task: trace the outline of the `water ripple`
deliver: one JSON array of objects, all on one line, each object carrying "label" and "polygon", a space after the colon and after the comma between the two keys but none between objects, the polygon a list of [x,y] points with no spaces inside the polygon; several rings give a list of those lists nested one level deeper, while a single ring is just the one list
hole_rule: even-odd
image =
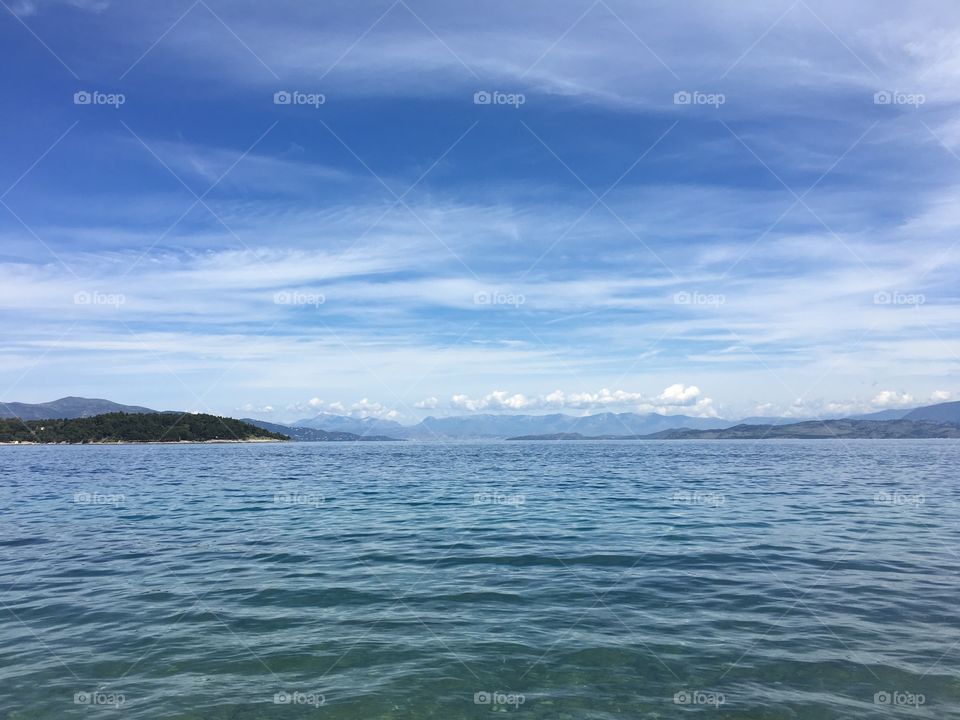
[{"label": "water ripple", "polygon": [[127,718],[287,718],[480,718],[499,711],[529,718],[672,718],[691,712],[717,718],[960,718],[960,622],[956,613],[960,494],[955,472],[956,444],[921,441],[774,442],[764,443],[679,442],[626,443],[296,444],[280,446],[0,447],[0,549],[0,719],[88,717],[113,701]]}]

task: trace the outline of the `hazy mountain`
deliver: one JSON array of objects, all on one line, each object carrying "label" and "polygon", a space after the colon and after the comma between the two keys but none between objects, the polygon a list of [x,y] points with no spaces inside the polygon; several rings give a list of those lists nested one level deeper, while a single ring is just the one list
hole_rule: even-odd
[{"label": "hazy mountain", "polygon": [[[781,426],[820,421],[812,419],[765,417],[750,417],[739,421],[672,415],[606,412],[585,416],[575,416],[559,413],[544,415],[510,415],[478,414],[447,417],[428,417],[413,426],[405,426],[395,421],[372,418],[356,418],[328,413],[323,413],[288,424],[246,420],[260,427],[290,435],[301,440],[348,440],[350,435],[371,439],[452,439],[506,438],[517,436],[579,434],[587,437],[606,436],[642,436],[675,429],[714,430],[739,425],[762,426]],[[13,402],[0,405],[0,418],[19,417],[24,420],[47,419],[75,419],[113,412],[136,413],[157,412],[145,407],[124,405],[101,399],[66,397],[51,402],[35,404]],[[960,402],[950,402],[913,409],[887,410],[848,418],[855,421],[888,421],[901,420],[960,423]],[[345,434],[341,438],[329,437],[338,433]],[[309,431],[324,431],[318,435]]]},{"label": "hazy mountain", "polygon": [[102,414],[119,412],[128,413],[156,413],[156,410],[138,406],[129,406],[102,399],[94,399],[70,396],[49,402],[34,404],[16,402],[0,403],[0,418],[11,418],[18,417],[24,420],[57,419],[73,419],[89,417]]},{"label": "hazy mountain", "polygon": [[728,427],[737,424],[762,425],[777,425],[792,424],[817,420],[817,418],[801,417],[784,417],[762,416],[752,416],[735,421],[728,421],[721,427]]},{"label": "hazy mountain", "polygon": [[438,418],[431,416],[409,429],[410,435],[421,439],[444,438],[463,438],[504,437],[515,433],[549,431],[541,428],[551,428],[560,415],[535,416],[523,415],[509,415],[477,414],[471,415]]},{"label": "hazy mountain", "polygon": [[910,420],[923,420],[935,422],[945,422],[960,423],[960,401],[955,401],[917,408],[908,412],[903,418]]},{"label": "hazy mountain", "polygon": [[697,430],[685,429],[672,429],[646,435],[588,436],[578,433],[560,433],[512,437],[508,440],[527,441],[649,440],[679,440],[696,439],[700,440],[773,439],[918,439],[941,438],[960,439],[960,424],[904,420],[874,421],[847,419],[836,419],[775,425],[751,425],[741,424],[730,428]]},{"label": "hazy mountain", "polygon": [[643,434],[676,427],[703,428],[728,427],[733,421],[712,418],[698,418],[680,415],[666,416],[657,414],[615,413],[604,413],[580,417],[565,414],[535,415],[511,415],[479,414],[448,417],[428,417],[413,426],[405,426],[391,420],[361,419],[325,413],[312,418],[295,421],[289,425],[362,435],[381,434],[395,438],[428,440],[435,439],[459,439],[502,438],[522,434],[577,432],[585,434]]},{"label": "hazy mountain", "polygon": [[890,409],[872,413],[852,416],[851,419],[862,420],[886,421],[893,420],[897,420],[905,418],[910,411],[909,409]]},{"label": "hazy mountain", "polygon": [[299,427],[319,429],[327,431],[352,433],[360,436],[373,434],[388,435],[395,437],[406,437],[402,433],[409,429],[395,421],[370,418],[356,418],[328,413],[322,413],[312,418],[303,419],[290,423],[290,427]]},{"label": "hazy mountain", "polygon": [[[684,429],[695,431],[705,431],[729,428],[736,425],[775,427],[792,426],[797,433],[807,433],[811,427],[821,425],[821,420],[806,418],[757,417],[736,421],[717,418],[700,418],[681,415],[670,415],[626,413],[601,413],[580,417],[563,414],[539,415],[504,415],[482,414],[443,418],[429,417],[417,425],[392,431],[406,433],[400,436],[422,439],[477,438],[507,438],[519,436],[548,435],[557,436],[578,434],[587,437],[643,436],[671,430]],[[927,420],[933,422],[960,422],[960,401],[911,410],[888,410],[846,420],[873,422],[902,420]],[[854,432],[870,433],[872,429],[861,425]],[[927,437],[928,429],[920,428],[918,437]],[[877,432],[897,432],[896,428],[880,428]],[[907,432],[904,425],[899,431]],[[782,436],[774,432],[771,436]]]},{"label": "hazy mountain", "polygon": [[685,427],[697,429],[727,427],[732,422],[714,418],[698,418],[680,415],[666,416],[657,414],[617,413],[602,413],[580,417],[563,414],[537,415],[503,415],[483,414],[442,418],[428,417],[417,425],[406,429],[406,436],[421,439],[456,438],[502,438],[516,435],[535,434],[580,433],[585,435],[630,434],[646,434],[669,428]]},{"label": "hazy mountain", "polygon": [[960,438],[960,425],[924,421],[896,420],[880,421],[845,419],[837,419],[780,425],[737,425],[731,428],[716,430],[670,430],[655,434],[647,439],[911,439],[934,438]]},{"label": "hazy mountain", "polygon": [[517,436],[505,438],[510,441],[566,441],[589,440],[616,439],[640,439],[647,436],[619,436],[613,437],[609,436],[605,437],[601,436],[585,436],[579,433],[554,433],[550,434]]},{"label": "hazy mountain", "polygon": [[393,441],[398,439],[385,436],[371,435],[364,436],[353,433],[336,431],[327,431],[313,428],[283,425],[244,417],[243,422],[268,431],[285,435],[296,441],[303,442],[339,442],[362,441]]}]

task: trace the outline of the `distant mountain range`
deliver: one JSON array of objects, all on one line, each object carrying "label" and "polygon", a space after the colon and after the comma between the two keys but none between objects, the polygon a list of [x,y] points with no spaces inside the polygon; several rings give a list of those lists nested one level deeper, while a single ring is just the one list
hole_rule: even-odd
[{"label": "distant mountain range", "polygon": [[[813,418],[751,417],[739,421],[719,418],[700,418],[691,416],[608,412],[579,417],[563,414],[537,415],[509,415],[479,414],[439,418],[430,416],[414,426],[405,426],[394,421],[373,419],[361,419],[325,414],[291,423],[296,426],[319,428],[363,435],[380,433],[403,439],[431,440],[505,438],[518,436],[576,434],[584,436],[643,436],[674,429],[711,430],[729,428],[734,425],[778,426],[820,421]],[[890,410],[849,418],[853,420],[877,421],[905,419],[960,423],[960,402],[952,402],[914,409]]]},{"label": "distant mountain range", "polygon": [[307,427],[290,426],[243,417],[242,422],[275,433],[285,435],[296,441],[303,442],[339,442],[362,441],[398,441],[398,439],[387,436],[375,435],[361,435],[353,433],[337,431],[328,431]]},{"label": "distant mountain range", "polygon": [[700,431],[684,429],[669,430],[651,435],[651,439],[883,439],[907,439],[960,438],[960,424],[909,419],[883,420],[837,419],[778,425],[737,425],[727,429]]},{"label": "distant mountain range", "polygon": [[507,440],[526,441],[647,440],[678,440],[695,439],[699,440],[774,439],[911,439],[960,438],[960,424],[920,420],[875,420],[836,419],[795,423],[756,425],[740,424],[729,428],[700,430],[686,429],[672,429],[646,435],[588,436],[578,433],[563,433],[512,437]]},{"label": "distant mountain range", "polygon": [[328,413],[322,413],[313,417],[295,421],[287,425],[293,427],[320,429],[332,432],[344,432],[362,436],[374,434],[392,435],[394,437],[404,437],[400,434],[410,429],[394,421],[371,418],[356,418]]},{"label": "distant mountain range", "polygon": [[921,420],[936,422],[948,422],[955,423],[960,422],[960,401],[938,404],[914,409],[905,414],[903,419],[916,421]]},{"label": "distant mountain range", "polygon": [[617,413],[603,413],[580,417],[563,414],[537,415],[505,415],[481,414],[440,418],[430,416],[414,426],[406,426],[394,421],[368,418],[360,419],[323,413],[315,417],[296,421],[291,426],[306,427],[352,433],[362,436],[377,433],[397,438],[418,440],[504,438],[512,435],[569,432],[578,432],[591,435],[608,434],[645,434],[678,427],[701,429],[729,427],[731,421],[714,418],[698,418],[680,415],[665,416],[657,414]]},{"label": "distant mountain range", "polygon": [[[750,417],[739,421],[717,418],[701,418],[682,415],[671,415],[608,412],[579,417],[560,413],[545,415],[510,415],[478,414],[448,417],[428,417],[416,424],[407,426],[392,420],[360,418],[324,413],[287,424],[250,420],[245,421],[275,432],[281,432],[301,441],[348,441],[354,439],[378,440],[393,439],[440,440],[499,438],[538,435],[578,434],[582,436],[643,436],[679,429],[699,431],[727,429],[735,425],[764,426],[781,426],[820,421],[809,418]],[[68,397],[51,402],[37,404],[17,403],[0,403],[0,418],[19,417],[23,419],[82,418],[110,412],[147,413],[156,411],[144,407],[123,405],[100,399]],[[848,420],[874,422],[904,420],[940,423],[960,423],[960,402],[948,402],[918,408],[887,410],[853,417]]]},{"label": "distant mountain range", "polygon": [[101,399],[91,399],[71,396],[49,402],[34,404],[16,402],[0,403],[0,418],[19,418],[25,420],[56,419],[75,419],[116,412],[133,413],[154,413],[159,411],[139,406],[124,405]]},{"label": "distant mountain range", "polygon": [[853,416],[852,419],[885,421],[902,419],[916,421],[945,422],[960,422],[960,401],[955,401],[909,409],[895,409],[881,411],[864,415]]}]

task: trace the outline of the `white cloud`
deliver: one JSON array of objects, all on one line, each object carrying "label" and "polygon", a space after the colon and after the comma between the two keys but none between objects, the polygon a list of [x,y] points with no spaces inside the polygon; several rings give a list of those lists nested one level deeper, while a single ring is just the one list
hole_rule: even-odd
[{"label": "white cloud", "polygon": [[678,383],[667,388],[656,398],[661,402],[668,405],[686,405],[696,403],[697,399],[700,395],[700,389],[695,386],[688,386]]},{"label": "white cloud", "polygon": [[561,406],[564,404],[565,396],[562,390],[557,390],[550,393],[545,396],[545,402],[549,405],[556,405]]},{"label": "white cloud", "polygon": [[513,394],[500,390],[496,390],[484,396],[475,399],[463,394],[454,395],[450,402],[451,407],[462,410],[475,411],[500,410],[526,410],[535,409],[540,406],[540,401],[535,398],[529,398],[522,394]]},{"label": "white cloud", "polygon": [[[96,195],[60,199],[80,218],[27,219],[85,283],[80,285],[37,250],[35,239],[16,228],[0,237],[7,258],[32,257],[38,262],[0,264],[0,308],[23,320],[6,327],[0,372],[25,379],[17,392],[72,394],[81,384],[146,394],[153,375],[169,371],[203,384],[208,367],[239,364],[212,400],[222,409],[269,389],[277,406],[357,414],[395,412],[373,401],[299,404],[308,391],[354,398],[374,391],[381,377],[408,388],[441,353],[459,375],[439,375],[429,390],[472,411],[631,409],[708,414],[716,411],[696,386],[670,385],[657,395],[606,387],[596,392],[548,391],[570,371],[598,389],[640,358],[651,388],[670,384],[676,367],[693,366],[699,384],[718,389],[724,409],[754,394],[793,413],[819,414],[895,406],[928,396],[960,350],[955,324],[957,255],[947,253],[960,227],[958,189],[946,181],[931,195],[923,184],[952,171],[954,161],[909,112],[909,132],[888,112],[857,148],[849,146],[873,120],[873,85],[929,94],[923,117],[948,144],[960,143],[960,125],[937,126],[938,118],[954,117],[960,67],[953,45],[958,5],[932,0],[927,13],[859,1],[811,5],[851,52],[800,2],[771,28],[783,8],[704,0],[694,17],[669,3],[610,5],[683,80],[681,85],[600,3],[572,27],[583,8],[540,0],[456,9],[428,0],[423,15],[463,60],[499,89],[544,92],[529,99],[562,110],[560,95],[608,106],[653,107],[684,118],[669,98],[688,78],[710,78],[729,68],[725,117],[804,106],[799,120],[852,113],[825,137],[820,123],[752,127],[745,140],[773,168],[820,175],[841,158],[835,182],[819,186],[814,209],[836,233],[791,226],[760,234],[783,210],[783,188],[634,184],[630,176],[604,200],[684,278],[674,283],[608,212],[592,213],[575,223],[583,208],[556,185],[535,183],[536,197],[493,182],[506,200],[459,184],[454,174],[405,198],[424,224],[401,207],[383,217],[379,184],[351,161],[338,169],[310,153],[257,148],[232,170],[209,201],[237,235],[220,228],[178,228],[127,275],[127,267],[158,240],[152,224],[184,208],[147,192],[97,205]],[[454,54],[418,25],[400,3],[326,78],[333,93],[448,95],[470,102],[462,83],[475,84]],[[330,66],[375,18],[364,2],[347,11],[293,3],[275,11],[242,12],[224,5],[225,19],[291,85]],[[179,62],[242,84],[270,104],[261,82],[275,82],[231,37],[200,7],[148,57],[153,73]],[[165,163],[199,192],[231,166],[244,150],[144,137]],[[140,52],[177,18],[167,6],[131,3],[112,6],[104,21],[122,20],[129,32],[113,34]],[[790,398],[822,376],[822,391],[840,398],[861,378],[913,392],[816,402],[789,408]],[[888,153],[899,157],[927,144],[944,157],[902,192],[901,167],[875,165]],[[516,277],[536,259],[535,271],[503,289],[529,299],[521,310],[476,305],[475,293]],[[72,305],[76,290],[124,293],[127,301],[119,310]],[[882,289],[926,294],[929,303],[908,311],[870,301]],[[323,309],[272,303],[275,290],[325,294]],[[674,292],[694,290],[727,298],[724,307],[675,306]],[[648,160],[696,158],[701,147],[674,149],[671,135]],[[122,131],[116,150],[154,164],[140,143]],[[319,187],[348,185],[350,198],[313,203]],[[755,159],[729,137],[732,153],[709,156],[720,165]],[[869,176],[889,178],[898,198],[889,206]],[[483,345],[469,330],[461,348],[448,343],[477,320]],[[19,1],[15,9],[47,11],[53,0]],[[758,359],[793,389],[757,376]],[[408,187],[426,164],[409,177],[385,177],[389,186]],[[621,72],[623,57],[640,58],[636,72]],[[456,138],[437,137],[433,161]],[[648,362],[643,353],[656,337],[660,356]],[[526,388],[526,394],[486,390],[507,386]],[[97,9],[100,1],[60,0]],[[142,14],[151,22],[133,22],[121,13]],[[470,279],[454,255],[481,276]],[[730,121],[738,135],[749,125]]]},{"label": "white cloud", "polygon": [[[369,25],[382,11],[357,2],[354,14],[328,10],[306,3],[283,6],[285,12],[231,12],[225,18],[276,73],[293,81],[310,81],[323,69],[326,84],[341,93],[432,96],[456,93],[475,85],[478,74],[493,87],[562,96],[575,96],[603,104],[634,107],[661,103],[696,78],[722,78],[731,99],[725,109],[732,112],[764,102],[786,101],[808,88],[827,94],[838,88],[876,90],[878,82],[927,93],[932,97],[954,98],[958,71],[951,30],[959,19],[955,3],[931,0],[919,14],[908,4],[879,5],[863,0],[809,4],[742,3],[708,0],[698,3],[696,14],[675,3],[600,3],[588,8],[576,3],[535,0],[526,3],[494,2],[469,6],[429,2],[418,4],[418,11],[443,40],[426,33],[402,4],[391,7],[373,28]],[[197,42],[160,44],[154,53],[248,87],[271,82],[269,72],[251,72],[249,63],[238,63],[234,45],[221,41],[222,27],[198,12],[190,18]],[[136,11],[151,17],[127,19],[127,27],[142,28],[137,43],[154,41],[157,29],[169,26],[176,14],[148,7]],[[841,102],[802,106],[806,114],[838,112]],[[622,58],[635,59],[629,72],[622,72]],[[354,40],[369,31],[364,43]]]},{"label": "white cloud", "polygon": [[930,395],[930,400],[934,402],[942,402],[949,401],[953,396],[952,391],[946,390],[936,390]]},{"label": "white cloud", "polygon": [[586,409],[614,406],[623,406],[643,401],[642,393],[619,390],[612,391],[603,387],[599,392],[593,393],[588,392],[576,393],[565,396],[563,392],[558,390],[551,394],[555,397],[555,404],[559,407],[579,408]]},{"label": "white cloud", "polygon": [[456,394],[451,398],[450,407],[457,410],[464,410],[472,412],[491,411],[577,410],[587,412],[606,410],[632,411],[646,413],[672,414],[680,411],[703,417],[713,417],[717,415],[711,398],[700,397],[701,392],[698,387],[674,384],[655,396],[648,396],[641,392],[604,388],[596,392],[586,392],[568,393],[558,389],[544,395],[513,394],[503,390],[496,390],[486,395],[474,398],[466,394]]},{"label": "white cloud", "polygon": [[414,404],[414,408],[421,409],[435,409],[439,406],[439,401],[437,397],[431,396],[415,403]]},{"label": "white cloud", "polygon": [[252,403],[246,403],[236,409],[244,413],[263,414],[272,414],[276,409],[270,405],[258,406]]},{"label": "white cloud", "polygon": [[50,6],[58,4],[62,4],[69,5],[75,8],[95,13],[101,13],[109,7],[109,3],[105,0],[19,0],[11,4],[10,10],[15,16],[20,17],[28,16],[36,14],[40,9],[44,5]]},{"label": "white cloud", "polygon": [[914,397],[908,393],[900,393],[896,391],[888,390],[884,390],[875,396],[872,401],[873,406],[884,408],[899,408],[910,407],[916,404]]},{"label": "white cloud", "polygon": [[326,402],[315,396],[306,402],[299,402],[288,405],[286,409],[291,412],[309,412],[313,414],[327,413],[360,418],[395,419],[400,418],[400,413],[379,402],[372,401],[365,397],[358,401],[348,405],[342,401]]},{"label": "white cloud", "polygon": [[400,413],[378,402],[373,402],[364,397],[359,402],[353,403],[350,407],[349,415],[353,417],[364,418],[368,418],[387,419],[394,420],[400,417]]}]

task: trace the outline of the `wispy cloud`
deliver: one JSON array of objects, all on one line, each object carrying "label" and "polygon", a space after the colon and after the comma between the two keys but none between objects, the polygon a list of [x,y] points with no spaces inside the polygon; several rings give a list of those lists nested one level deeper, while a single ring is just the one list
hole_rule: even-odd
[{"label": "wispy cloud", "polygon": [[[48,400],[52,394],[122,395],[129,402],[169,406],[155,379],[170,378],[176,406],[192,407],[198,394],[213,408],[272,408],[275,417],[295,407],[381,417],[455,411],[586,411],[628,407],[703,415],[742,415],[759,408],[793,414],[903,406],[955,394],[960,335],[956,327],[960,164],[955,4],[933,1],[923,11],[871,3],[698,3],[696,12],[673,4],[507,2],[455,9],[434,0],[327,7],[289,0],[265,8],[227,2],[212,13],[174,6],[38,1],[13,6],[30,27],[17,25],[7,52],[28,67],[34,101],[0,139],[10,171],[0,211],[0,310],[6,323],[0,369],[20,379],[8,399]],[[73,91],[99,89],[127,95],[121,109],[72,104]],[[280,90],[325,94],[323,104],[274,103]],[[523,94],[523,104],[474,103],[476,92]],[[63,89],[65,68],[49,50],[78,70],[80,84]]]}]

